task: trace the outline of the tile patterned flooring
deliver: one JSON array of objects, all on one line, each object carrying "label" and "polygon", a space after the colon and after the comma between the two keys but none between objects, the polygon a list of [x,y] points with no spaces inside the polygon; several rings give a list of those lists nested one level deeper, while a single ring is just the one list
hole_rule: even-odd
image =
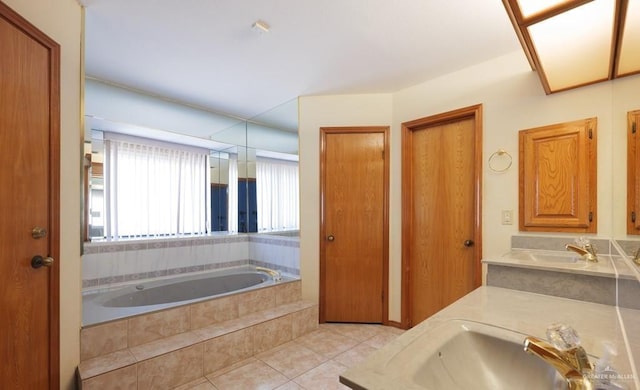
[{"label": "tile patterned flooring", "polygon": [[339,382],[338,376],[348,368],[360,362],[373,352],[403,333],[401,329],[377,325],[351,324],[320,324],[319,329],[280,346],[266,351],[195,381],[177,388],[179,390],[311,390],[349,389]]}]

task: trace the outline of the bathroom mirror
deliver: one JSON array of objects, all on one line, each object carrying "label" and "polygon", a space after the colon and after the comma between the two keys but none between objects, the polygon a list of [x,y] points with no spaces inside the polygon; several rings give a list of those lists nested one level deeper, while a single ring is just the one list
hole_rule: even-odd
[{"label": "bathroom mirror", "polygon": [[[640,191],[637,191],[637,186],[640,181],[640,172],[636,171],[633,178],[628,177],[627,173],[632,173],[628,168],[628,158],[634,158],[628,154],[629,133],[633,131],[629,123],[631,113],[640,111],[640,96],[636,93],[640,85],[640,76],[629,76],[612,82],[612,127],[613,131],[611,168],[612,172],[613,188],[612,210],[613,222],[613,238],[620,240],[639,240],[640,237],[628,227],[636,224],[631,223],[632,216],[630,212],[629,203],[640,204]],[[627,195],[635,193],[635,200]],[[633,187],[635,181],[635,189]]]},{"label": "bathroom mirror", "polygon": [[250,119],[247,123],[247,188],[249,213],[250,231],[262,233],[278,231],[294,231],[299,229],[298,138],[298,105],[297,98],[287,102]]},{"label": "bathroom mirror", "polygon": [[[104,160],[104,132],[114,132],[207,148],[209,152],[210,170],[210,232],[257,232],[259,219],[256,192],[256,159],[266,157],[278,161],[297,164],[297,98],[247,121],[226,117],[219,121],[217,117],[212,121],[207,116],[204,130],[202,125],[203,119],[195,116],[204,114],[190,108],[176,107],[174,103],[157,102],[150,98],[92,80],[88,80],[85,126],[84,176],[84,241],[105,239],[104,222],[105,206],[103,166]],[[169,118],[165,123],[175,126],[180,117],[189,117],[184,122],[189,131],[180,132],[151,128],[160,122],[154,116],[154,110]],[[149,111],[149,118],[139,118],[137,108]],[[296,202],[289,202],[289,207],[298,207],[296,190]],[[282,230],[296,227],[282,226],[271,230]],[[116,119],[102,119],[108,116]],[[297,209],[290,212],[297,215]]]}]

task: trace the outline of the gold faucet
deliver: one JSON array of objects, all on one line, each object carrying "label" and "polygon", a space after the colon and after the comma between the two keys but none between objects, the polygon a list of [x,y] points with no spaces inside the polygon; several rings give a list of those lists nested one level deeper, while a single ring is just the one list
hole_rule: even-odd
[{"label": "gold faucet", "polygon": [[584,260],[591,262],[598,262],[597,253],[595,248],[590,243],[586,243],[581,247],[576,245],[570,244],[565,245],[566,250],[570,250],[575,252],[579,254]]},{"label": "gold faucet", "polygon": [[565,350],[561,350],[549,343],[535,337],[530,336],[525,339],[524,346],[524,350],[529,353],[538,357],[555,368],[567,381],[569,390],[594,390],[593,384],[589,378],[592,377],[593,367],[590,362],[586,352],[579,344]]},{"label": "gold faucet", "polygon": [[268,268],[256,266],[256,268],[255,266],[256,271],[261,271],[267,273],[272,277],[275,282],[281,281],[282,278],[280,272]]},{"label": "gold faucet", "polygon": [[635,264],[640,265],[640,248],[638,248],[635,253],[634,256],[633,261]]}]

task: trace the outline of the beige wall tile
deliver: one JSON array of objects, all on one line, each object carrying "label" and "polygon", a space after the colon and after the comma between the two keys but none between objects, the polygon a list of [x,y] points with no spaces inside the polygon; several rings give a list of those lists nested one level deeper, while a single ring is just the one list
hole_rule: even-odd
[{"label": "beige wall tile", "polygon": [[254,328],[248,328],[234,332],[215,338],[204,343],[204,371],[205,375],[209,374],[250,357],[254,354]]},{"label": "beige wall tile", "polygon": [[292,340],[293,336],[292,315],[288,315],[283,317],[282,317],[259,324],[254,327],[254,336],[255,340],[254,345],[254,353],[258,354],[272,348]]},{"label": "beige wall tile", "polygon": [[313,331],[318,329],[319,323],[319,307],[316,305],[309,308],[296,312],[292,314],[292,335],[293,339],[297,338],[305,334]]},{"label": "beige wall tile", "polygon": [[82,381],[82,390],[137,390],[137,373],[135,364],[116,370]]},{"label": "beige wall tile", "polygon": [[127,320],[122,320],[100,325],[83,328],[81,331],[80,343],[81,349],[80,360],[85,360],[127,348]]},{"label": "beige wall tile", "polygon": [[131,348],[128,350],[131,352],[138,362],[145,360],[171,352],[179,350],[198,343],[203,340],[193,332],[186,332],[158,340]]},{"label": "beige wall tile", "polygon": [[190,315],[188,306],[177,308],[131,318],[128,321],[128,343],[129,347],[135,346],[153,341],[169,336],[188,331],[190,327]]},{"label": "beige wall tile", "polygon": [[234,295],[191,305],[191,329],[197,329],[220,322],[238,318],[238,296]]},{"label": "beige wall tile", "polygon": [[244,316],[244,315],[272,308],[275,306],[275,292],[273,288],[264,288],[248,292],[241,296],[238,303],[238,312],[239,316]]},{"label": "beige wall tile", "polygon": [[295,281],[281,284],[274,287],[276,298],[276,305],[286,304],[299,301],[301,298],[301,281]]},{"label": "beige wall tile", "polygon": [[203,344],[197,344],[197,345],[179,350],[153,359],[138,363],[138,390],[155,389],[167,389],[179,386],[195,380],[203,376]]},{"label": "beige wall tile", "polygon": [[80,363],[78,367],[78,371],[81,379],[86,379],[135,364],[136,360],[129,350],[122,350],[95,358],[86,360]]}]

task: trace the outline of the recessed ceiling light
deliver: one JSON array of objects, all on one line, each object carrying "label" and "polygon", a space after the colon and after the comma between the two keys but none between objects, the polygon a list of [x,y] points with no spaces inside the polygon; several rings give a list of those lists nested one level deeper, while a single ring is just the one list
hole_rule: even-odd
[{"label": "recessed ceiling light", "polygon": [[259,20],[255,22],[254,22],[252,26],[253,29],[261,33],[268,33],[270,29],[270,28],[269,24],[264,21],[260,20]]}]

